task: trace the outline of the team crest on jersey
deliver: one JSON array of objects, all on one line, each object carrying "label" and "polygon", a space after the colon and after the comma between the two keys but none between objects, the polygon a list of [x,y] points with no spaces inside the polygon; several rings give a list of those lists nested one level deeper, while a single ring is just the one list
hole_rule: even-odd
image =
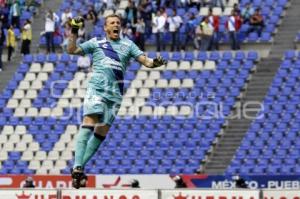
[{"label": "team crest on jersey", "polygon": [[123,44],[121,44],[120,49],[123,53],[124,52],[127,50],[128,46]]}]

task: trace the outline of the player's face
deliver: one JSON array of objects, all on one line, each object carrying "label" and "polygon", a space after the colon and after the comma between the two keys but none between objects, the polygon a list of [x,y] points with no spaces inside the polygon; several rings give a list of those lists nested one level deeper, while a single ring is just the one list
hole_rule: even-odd
[{"label": "player's face", "polygon": [[118,40],[120,37],[121,23],[119,18],[117,17],[109,17],[108,19],[107,17],[106,23],[104,29],[109,39],[114,40]]}]

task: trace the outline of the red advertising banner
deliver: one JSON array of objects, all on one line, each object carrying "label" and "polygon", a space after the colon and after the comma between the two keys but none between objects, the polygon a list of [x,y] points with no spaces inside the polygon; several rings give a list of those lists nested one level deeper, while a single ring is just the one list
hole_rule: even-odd
[{"label": "red advertising banner", "polygon": [[173,190],[161,190],[161,199],[259,199],[259,191],[255,190],[203,190],[197,189],[193,190],[181,189],[177,189]]},{"label": "red advertising banner", "polygon": [[90,190],[92,189],[86,189],[78,190],[73,189],[69,190],[62,190],[61,193],[61,199],[158,199],[158,191],[156,190],[149,190],[133,189],[129,190],[129,189],[119,190],[109,189],[110,190],[98,189]]},{"label": "red advertising banner", "polygon": [[291,190],[286,189],[282,190],[263,190],[263,199],[300,199],[300,190]]},{"label": "red advertising banner", "polygon": [[27,190],[0,190],[0,198],[3,199],[58,199],[56,190],[43,190],[29,189]]},{"label": "red advertising banner", "polygon": [[[34,175],[32,176],[31,176],[34,182],[35,187],[38,188],[72,188],[72,180],[70,176],[64,175]],[[0,188],[18,188],[22,187],[25,183],[25,179],[28,177],[24,175],[0,175]],[[95,188],[96,186],[96,177],[94,176],[88,176],[88,180],[87,187],[90,188]]]}]

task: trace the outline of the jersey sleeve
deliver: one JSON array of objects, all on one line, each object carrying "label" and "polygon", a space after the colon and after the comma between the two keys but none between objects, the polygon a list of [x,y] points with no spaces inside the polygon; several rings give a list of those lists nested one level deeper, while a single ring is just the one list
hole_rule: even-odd
[{"label": "jersey sleeve", "polygon": [[94,49],[98,48],[97,47],[97,39],[95,38],[93,38],[89,40],[80,44],[79,45],[79,46],[82,50],[84,53],[85,54],[89,54],[93,53]]},{"label": "jersey sleeve", "polygon": [[131,42],[130,51],[130,53],[131,57],[136,58],[141,55],[145,53],[144,52],[140,50],[138,46],[133,42]]}]

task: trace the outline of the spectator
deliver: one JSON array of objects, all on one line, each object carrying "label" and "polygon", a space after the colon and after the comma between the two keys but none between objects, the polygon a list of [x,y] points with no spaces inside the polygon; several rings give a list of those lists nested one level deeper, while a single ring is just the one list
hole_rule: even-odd
[{"label": "spectator", "polygon": [[129,3],[125,10],[125,20],[126,24],[128,23],[132,24],[136,24],[137,22],[137,9],[134,4],[131,0],[128,1]]},{"label": "spectator", "polygon": [[[152,24],[152,7],[150,2],[148,1],[150,0],[142,0],[142,1],[139,7],[138,8],[140,16],[143,20],[145,23],[146,24]],[[145,28],[145,35],[147,38],[150,37],[152,31],[151,29],[151,25],[147,25]]]},{"label": "spectator", "polygon": [[5,40],[5,36],[3,28],[1,22],[0,25],[0,70],[1,72],[3,67],[2,62],[2,56],[3,48]]},{"label": "spectator", "polygon": [[71,19],[72,19],[73,16],[71,11],[70,8],[66,8],[62,14],[61,17],[61,26],[65,26],[66,23]]},{"label": "spectator", "polygon": [[37,1],[35,0],[26,0],[25,5],[25,9],[29,11],[35,15],[37,14],[37,8],[39,5]]},{"label": "spectator", "polygon": [[50,49],[53,52],[55,52],[54,39],[55,26],[55,22],[58,21],[58,18],[56,14],[51,11],[53,10],[49,10],[46,15],[45,28],[45,35],[46,39],[47,53],[50,53]]},{"label": "spectator", "polygon": [[6,42],[8,50],[8,61],[12,60],[11,59],[12,53],[13,53],[16,46],[16,39],[13,27],[11,24],[7,32],[7,40]]},{"label": "spectator", "polygon": [[204,51],[209,50],[210,44],[212,40],[213,36],[213,26],[211,26],[209,22],[209,18],[207,15],[203,20],[200,25],[201,33],[201,51]]},{"label": "spectator", "polygon": [[135,26],[136,30],[135,37],[136,37],[135,41],[136,39],[136,44],[137,44],[143,52],[145,49],[144,44],[145,46],[145,24],[143,20],[143,18],[139,18],[137,22],[138,22]]},{"label": "spectator", "polygon": [[76,42],[77,44],[78,45],[83,42],[85,41],[86,35],[85,28],[84,24],[79,28],[78,33],[78,37]]},{"label": "spectator", "polygon": [[121,32],[122,38],[127,38],[131,40],[135,39],[134,38],[133,33],[133,31],[130,24],[128,23],[124,28],[123,26],[122,34]]},{"label": "spectator", "polygon": [[223,0],[212,0],[212,5],[215,7],[221,7],[222,11],[224,11],[224,4]]},{"label": "spectator", "polygon": [[183,180],[181,176],[177,175],[172,178],[174,180],[175,184],[175,188],[186,188],[187,186],[185,182]]},{"label": "spectator", "polygon": [[20,29],[20,4],[18,0],[14,0],[12,6],[10,8],[10,16],[12,25],[17,28]]},{"label": "spectator", "polygon": [[213,28],[213,33],[209,47],[209,50],[219,50],[219,16],[213,15],[213,11],[211,7],[209,10],[208,18],[209,22],[209,26]]},{"label": "spectator", "polygon": [[84,72],[89,72],[89,68],[91,64],[91,61],[89,56],[85,55],[86,56],[79,56],[77,60],[77,64],[79,68],[79,70],[82,70]]},{"label": "spectator", "polygon": [[26,178],[25,183],[23,186],[23,188],[35,188],[35,185],[34,185],[32,177],[31,178],[30,176]]},{"label": "spectator", "polygon": [[232,51],[233,50],[237,50],[240,49],[239,41],[238,36],[238,32],[240,28],[242,23],[242,19],[241,18],[238,14],[236,10],[233,9],[231,14],[228,18],[227,23],[226,21],[226,26],[229,33],[229,37]]},{"label": "spectator", "polygon": [[4,6],[3,4],[0,8],[0,22],[2,22],[2,27],[5,28],[9,28],[9,9],[10,11],[9,7],[4,4]]},{"label": "spectator", "polygon": [[245,7],[242,9],[241,14],[241,15],[243,19],[243,23],[247,23],[249,22],[251,17],[254,13],[254,10],[252,6],[251,7],[251,3],[247,3]]},{"label": "spectator", "polygon": [[68,44],[68,40],[71,34],[71,27],[69,22],[66,22],[64,28],[63,39],[62,48],[65,53],[66,51],[66,49]]},{"label": "spectator", "polygon": [[96,26],[97,19],[93,12],[91,10],[90,13],[89,11],[85,17],[85,22],[84,20],[85,28],[86,36],[86,40],[90,39],[93,35],[92,34],[95,24]]},{"label": "spectator", "polygon": [[23,28],[22,29],[22,34],[21,36],[22,38],[21,53],[25,55],[28,54],[30,54],[30,46],[32,38],[32,33],[31,22],[30,20],[26,20],[26,21]]},{"label": "spectator", "polygon": [[172,41],[171,46],[171,51],[174,51],[176,49],[178,52],[180,49],[180,43],[179,30],[183,22],[182,19],[177,13],[176,9],[173,9],[173,15],[167,18],[169,19],[167,19],[169,31],[171,34]]},{"label": "spectator", "polygon": [[259,36],[260,36],[264,27],[265,26],[263,17],[260,12],[260,10],[258,7],[256,10],[255,8],[255,13],[251,16],[250,21],[250,30],[249,28],[248,33],[253,32],[253,31],[257,32]]},{"label": "spectator", "polygon": [[160,51],[162,46],[162,50],[165,50],[164,37],[165,26],[166,22],[166,18],[162,15],[161,11],[157,11],[157,15],[155,16],[153,16],[152,23],[152,32],[155,34],[156,40],[157,51]]},{"label": "spectator", "polygon": [[195,49],[199,49],[199,46],[197,45],[196,38],[196,32],[197,22],[194,14],[193,13],[189,13],[190,16],[188,21],[185,27],[185,41],[183,46],[182,44],[182,49],[185,50],[185,48],[191,40],[193,43],[193,45]]},{"label": "spectator", "polygon": [[235,10],[238,15],[241,13],[238,3],[234,3],[233,8],[234,12]]}]

